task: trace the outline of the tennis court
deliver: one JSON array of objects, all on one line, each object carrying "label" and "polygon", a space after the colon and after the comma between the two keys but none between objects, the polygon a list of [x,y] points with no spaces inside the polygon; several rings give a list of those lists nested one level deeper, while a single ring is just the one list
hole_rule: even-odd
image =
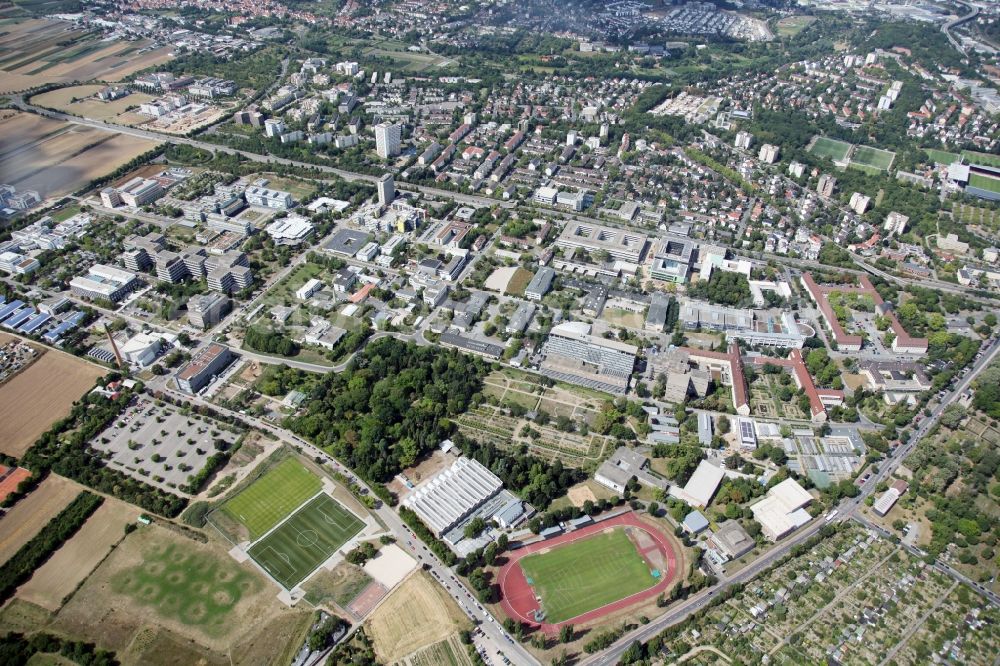
[{"label": "tennis court", "polygon": [[287,589],[291,589],[301,582],[341,547],[362,530],[364,523],[330,496],[321,493],[309,501],[271,532],[250,547],[248,554],[280,584]]},{"label": "tennis court", "polygon": [[827,158],[836,161],[843,161],[851,150],[852,144],[826,137],[817,136],[808,152],[823,158]]},{"label": "tennis court", "polygon": [[220,508],[228,516],[247,527],[251,541],[265,534],[309,498],[314,496],[323,487],[320,479],[306,468],[298,459],[291,457],[284,460],[271,469],[245,489],[224,503]]}]

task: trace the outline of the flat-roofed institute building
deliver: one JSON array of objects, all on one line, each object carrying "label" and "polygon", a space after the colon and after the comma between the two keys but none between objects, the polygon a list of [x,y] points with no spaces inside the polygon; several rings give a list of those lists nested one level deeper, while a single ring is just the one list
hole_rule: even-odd
[{"label": "flat-roofed institute building", "polygon": [[634,476],[638,482],[653,488],[665,489],[668,485],[665,480],[649,472],[649,459],[644,455],[632,449],[623,446],[618,448],[598,469],[595,474],[595,481],[619,494],[623,494],[628,483]]},{"label": "flat-roofed institute building", "polygon": [[789,478],[770,489],[765,498],[750,506],[755,519],[761,524],[763,534],[768,540],[775,542],[809,522],[811,517],[805,508],[814,498],[793,479]]},{"label": "flat-roofed institute building", "polygon": [[591,335],[591,326],[583,322],[566,322],[552,328],[542,350],[545,357],[540,367],[540,372],[552,378],[616,394],[625,393],[633,371],[638,348],[626,343]]},{"label": "flat-roofed institute building", "polygon": [[192,394],[197,393],[209,383],[213,377],[230,364],[235,357],[229,348],[216,343],[211,343],[197,351],[191,361],[180,369],[175,376],[177,384],[180,389]]},{"label": "flat-roofed institute building", "polygon": [[709,504],[725,475],[724,471],[719,467],[706,460],[702,460],[684,487],[674,486],[670,488],[670,495],[686,502],[692,507],[703,508]]},{"label": "flat-roofed institute building", "polygon": [[751,551],[756,544],[739,522],[735,520],[729,520],[719,525],[707,542],[709,548],[716,551],[727,560],[736,559]]},{"label": "flat-roofed institute building", "polygon": [[693,256],[693,250],[695,246],[692,242],[678,238],[662,239],[654,255],[650,270],[650,276],[654,279],[681,284],[687,281],[690,273]]},{"label": "flat-roofed institute building", "polygon": [[69,284],[71,291],[78,296],[92,300],[102,300],[115,303],[123,299],[126,295],[139,287],[141,283],[135,274],[125,270],[102,264],[96,264],[88,270],[86,275],[74,277]]},{"label": "flat-roofed institute building", "polygon": [[567,249],[580,248],[590,253],[595,253],[599,251],[606,251],[611,258],[632,263],[639,263],[648,240],[646,235],[631,231],[578,222],[569,221],[556,241],[556,245]]}]

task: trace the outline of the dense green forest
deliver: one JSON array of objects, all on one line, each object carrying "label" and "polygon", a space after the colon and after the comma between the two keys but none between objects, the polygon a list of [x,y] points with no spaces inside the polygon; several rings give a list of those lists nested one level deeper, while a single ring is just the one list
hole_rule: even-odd
[{"label": "dense green forest", "polygon": [[328,374],[314,387],[301,415],[286,420],[287,427],[327,448],[368,481],[383,483],[430,452],[452,433],[453,427],[449,419],[465,411],[478,395],[489,366],[485,361],[451,350],[419,346],[387,337],[372,342],[353,360],[345,372]]}]

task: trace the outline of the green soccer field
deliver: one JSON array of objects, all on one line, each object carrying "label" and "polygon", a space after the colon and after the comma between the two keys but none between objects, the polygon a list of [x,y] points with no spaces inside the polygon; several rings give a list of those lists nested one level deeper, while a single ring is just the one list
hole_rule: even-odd
[{"label": "green soccer field", "polygon": [[927,148],[923,148],[924,151],[932,161],[936,162],[936,163],[949,165],[960,160],[961,155],[954,153],[937,149]]},{"label": "green soccer field", "polygon": [[836,161],[841,161],[846,157],[851,148],[851,144],[841,141],[824,137],[817,137],[815,142],[810,150],[811,153],[820,157],[830,159]]},{"label": "green soccer field", "polygon": [[246,526],[250,533],[251,540],[257,539],[277,524],[309,498],[315,495],[323,487],[320,479],[306,468],[300,461],[293,457],[286,459],[270,470],[244,490],[222,505],[221,510],[235,520]]},{"label": "green soccer field", "polygon": [[968,150],[963,150],[962,155],[967,159],[970,164],[976,164],[996,167],[1000,167],[1000,155],[989,153],[985,153]]},{"label": "green soccer field", "polygon": [[290,589],[302,581],[344,544],[361,531],[365,524],[336,501],[324,493],[311,500],[275,529],[249,549],[248,554],[285,588]]},{"label": "green soccer field", "polygon": [[623,528],[616,528],[578,541],[558,546],[547,552],[527,556],[518,562],[527,580],[541,600],[547,623],[560,623],[647,589],[657,583],[648,564],[636,549]]},{"label": "green soccer field", "polygon": [[970,175],[968,185],[992,192],[1000,193],[1000,178],[994,178],[974,173]]},{"label": "green soccer field", "polygon": [[890,167],[895,157],[895,153],[867,146],[857,146],[851,158],[851,163],[874,167],[878,169],[885,170]]}]

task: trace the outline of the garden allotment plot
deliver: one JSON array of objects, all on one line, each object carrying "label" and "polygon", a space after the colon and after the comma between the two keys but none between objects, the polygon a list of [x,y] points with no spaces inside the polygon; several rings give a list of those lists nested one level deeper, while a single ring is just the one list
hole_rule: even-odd
[{"label": "garden allotment plot", "polygon": [[320,493],[301,507],[285,521],[250,547],[248,554],[280,584],[287,589],[292,589],[314,571],[317,567],[362,530],[364,523],[330,496]]}]

